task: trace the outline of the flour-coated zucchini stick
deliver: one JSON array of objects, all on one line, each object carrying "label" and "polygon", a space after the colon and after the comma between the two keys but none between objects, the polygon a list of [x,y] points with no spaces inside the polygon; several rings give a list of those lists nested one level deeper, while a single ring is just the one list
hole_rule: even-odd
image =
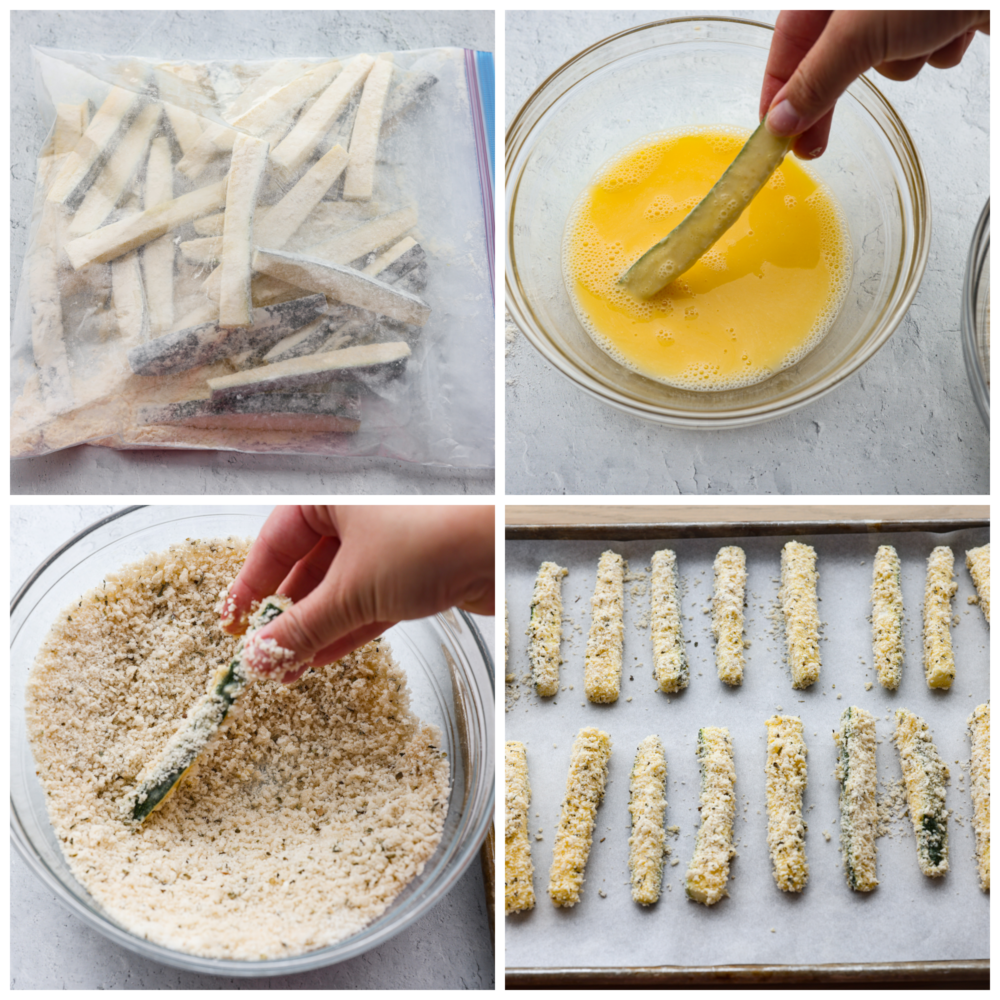
[{"label": "flour-coated zucchini stick", "polygon": [[951,600],[957,589],[953,571],[954,557],[951,549],[945,545],[933,548],[928,560],[923,615],[924,631],[924,663],[926,680],[929,688],[949,689],[954,678],[955,669],[950,630],[952,612]]},{"label": "flour-coated zucchini stick", "polygon": [[886,544],[878,547],[874,562],[871,597],[872,607],[872,631],[873,657],[879,683],[888,690],[895,690],[900,682],[903,653],[902,630],[902,593],[900,583],[900,561],[895,548]]},{"label": "flour-coated zucchini stick", "polygon": [[654,658],[654,667],[658,688],[665,693],[678,692],[687,686],[689,678],[689,669],[683,642],[679,601],[676,556],[672,550],[664,549],[654,553],[652,560],[651,601],[651,630]]},{"label": "flour-coated zucchini stick", "polygon": [[735,852],[733,846],[733,827],[735,815],[735,772],[731,739],[726,727],[705,727],[699,730],[697,751],[702,770],[700,803],[701,821],[694,854],[687,871],[685,888],[689,898],[706,905],[716,904],[727,892],[730,862]]},{"label": "flour-coated zucchini stick", "polygon": [[875,718],[866,710],[852,706],[844,710],[840,720],[840,728],[833,733],[838,753],[836,773],[840,782],[841,844],[847,882],[853,890],[869,892],[879,884],[876,875],[877,848],[876,843],[877,832],[876,786],[877,780]]},{"label": "flour-coated zucchini stick", "polygon": [[343,196],[344,201],[364,201],[372,199],[376,154],[386,101],[393,72],[393,55],[389,53],[379,57],[366,78],[352,132],[349,151],[350,159],[344,181]]},{"label": "flour-coated zucchini stick", "polygon": [[977,590],[979,597],[979,604],[989,625],[990,619],[990,546],[988,542],[986,545],[966,551],[966,564]]},{"label": "flour-coated zucchini stick", "polygon": [[931,877],[943,876],[948,870],[948,841],[947,822],[949,813],[945,806],[946,782],[950,774],[934,744],[928,727],[924,720],[905,709],[898,709],[895,714],[896,724],[894,738],[899,754],[910,814],[916,836],[918,863],[922,872]]},{"label": "flour-coated zucchini stick", "polygon": [[630,778],[630,796],[631,834],[629,840],[629,863],[633,901],[644,905],[652,905],[658,901],[661,889],[665,834],[664,828],[666,765],[663,747],[658,737],[654,735],[646,738],[639,745]]},{"label": "flour-coated zucchini stick", "polygon": [[766,794],[768,823],[767,838],[775,881],[780,889],[787,892],[801,892],[808,879],[809,870],[805,852],[805,831],[802,802],[807,780],[807,755],[801,718],[791,716],[773,716],[767,720]]},{"label": "flour-coated zucchini stick", "polygon": [[571,907],[579,901],[591,845],[597,810],[603,798],[611,752],[611,741],[607,733],[592,727],[581,729],[573,743],[567,786],[557,830],[548,890],[553,903],[558,906]]},{"label": "flour-coated zucchini stick", "polygon": [[986,702],[975,709],[968,721],[971,738],[971,793],[973,805],[973,826],[975,833],[977,866],[981,890],[990,891],[990,703]]},{"label": "flour-coated zucchini stick", "polygon": [[815,568],[817,554],[811,546],[791,540],[783,547],[781,561],[781,586],[779,595],[784,615],[788,659],[792,674],[793,688],[802,690],[818,680],[820,669],[819,636],[819,624],[816,587],[819,575]]},{"label": "flour-coated zucchini stick", "polygon": [[560,646],[562,631],[561,579],[568,574],[568,570],[552,562],[542,562],[536,578],[532,598],[528,634],[530,638],[529,653],[536,688],[539,696],[548,697],[556,694],[559,686]]},{"label": "flour-coated zucchini stick", "polygon": [[620,555],[609,550],[600,556],[594,593],[592,599],[592,621],[587,643],[585,661],[585,687],[587,698],[594,703],[611,703],[617,701],[619,694],[623,648],[623,630],[624,560]]},{"label": "flour-coated zucchini stick", "polygon": [[742,685],[744,663],[743,620],[743,607],[745,599],[746,575],[745,552],[738,546],[727,546],[718,551],[714,564],[714,578],[712,632],[716,642],[716,662],[719,679],[732,686]]},{"label": "flour-coated zucchini stick", "polygon": [[528,808],[531,796],[525,746],[521,742],[507,741],[505,748],[505,914],[520,912],[534,907],[533,870],[528,832]]}]

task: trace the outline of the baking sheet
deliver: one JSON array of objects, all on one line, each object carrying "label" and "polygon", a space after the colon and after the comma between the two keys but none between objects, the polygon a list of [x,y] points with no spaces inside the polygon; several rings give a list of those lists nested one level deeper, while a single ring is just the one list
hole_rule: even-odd
[{"label": "baking sheet", "polygon": [[[966,602],[976,591],[964,563],[966,549],[988,542],[988,528],[941,533],[922,532],[626,541],[507,541],[506,592],[510,621],[509,685],[504,737],[526,743],[532,796],[529,817],[535,875],[535,909],[505,918],[507,969],[671,965],[864,963],[986,958],[989,953],[989,896],[979,889],[974,856],[966,719],[989,695],[988,630],[981,609]],[[948,787],[950,870],[943,879],[928,879],[919,872],[909,815],[890,823],[890,835],[878,839],[878,888],[870,894],[853,893],[846,884],[839,845],[839,788],[832,731],[850,703],[868,709],[877,717],[879,793],[902,776],[892,736],[894,708],[905,707],[926,719],[952,776]],[[810,773],[804,801],[810,881],[801,895],[781,893],[774,884],[766,841],[764,720],[775,712],[802,716]],[[710,909],[687,899],[682,885],[698,829],[699,766],[695,754],[697,731],[701,725],[726,725],[732,733],[736,771],[737,815],[729,897]],[[607,730],[613,743],[608,786],[598,817],[581,902],[569,910],[553,906],[546,890],[572,740],[584,725]],[[628,872],[628,778],[638,742],[655,732],[663,742],[667,761],[666,824],[680,829],[668,839],[661,899],[651,908],[631,900]],[[792,690],[776,606],[782,546],[791,536],[815,546],[818,555],[822,666],[819,681],[806,691]],[[624,662],[621,697],[613,706],[587,703],[583,688],[583,664],[597,560],[606,547],[626,557]],[[649,630],[649,566],[653,551],[666,546],[677,552],[684,634],[691,672],[689,688],[677,696],[655,691]],[[746,661],[743,687],[730,689],[716,677],[710,610],[715,552],[728,543],[741,545],[747,554]],[[941,543],[954,550],[958,591],[953,601],[956,678],[949,692],[930,691],[923,677],[921,622],[926,556]],[[901,558],[904,607],[904,666],[899,690],[889,693],[878,684],[871,662],[869,597],[873,556],[879,544],[894,544]],[[561,693],[542,700],[532,691],[526,637],[532,588],[539,564],[547,558],[565,566]]]}]

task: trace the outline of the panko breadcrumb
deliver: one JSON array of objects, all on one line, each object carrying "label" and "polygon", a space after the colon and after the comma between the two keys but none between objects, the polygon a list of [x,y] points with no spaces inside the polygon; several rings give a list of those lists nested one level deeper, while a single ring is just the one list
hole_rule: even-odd
[{"label": "panko breadcrumb", "polygon": [[441,839],[448,801],[448,767],[437,728],[420,722],[410,711],[406,679],[383,640],[376,640],[336,663],[309,671],[293,688],[265,680],[250,687],[230,712],[223,727],[169,801],[139,829],[121,822],[121,804],[142,770],[160,752],[220,666],[231,658],[238,640],[219,629],[217,602],[246,559],[249,542],[232,538],[212,541],[190,540],[125,567],[59,614],[36,659],[26,691],[28,731],[54,829],[72,872],[111,919],[138,935],[170,948],[210,957],[250,960],[292,956],[345,939],[375,919],[422,869]]}]

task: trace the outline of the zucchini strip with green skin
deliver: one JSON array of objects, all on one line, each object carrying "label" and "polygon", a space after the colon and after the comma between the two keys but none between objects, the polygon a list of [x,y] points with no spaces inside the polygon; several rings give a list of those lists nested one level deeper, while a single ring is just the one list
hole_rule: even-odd
[{"label": "zucchini strip with green skin", "polygon": [[680,609],[678,594],[676,556],[672,550],[664,549],[654,553],[652,560],[651,601],[651,632],[653,644],[655,674],[659,690],[666,693],[676,693],[688,686],[689,668],[683,644]]},{"label": "zucchini strip with green skin", "polygon": [[851,706],[841,715],[840,728],[832,734],[838,750],[836,775],[840,782],[841,844],[848,884],[856,891],[869,892],[879,884],[876,875],[876,828],[877,824],[876,795],[877,770],[876,765],[876,737],[875,720],[871,714],[863,709]]},{"label": "zucchini strip with green skin", "polygon": [[931,877],[941,877],[948,871],[948,811],[945,807],[946,783],[950,774],[934,745],[927,723],[904,708],[895,712],[896,724],[894,739],[899,752],[909,809],[916,837],[918,862],[922,872]]},{"label": "zucchini strip with green skin", "polygon": [[934,548],[928,559],[923,616],[924,624],[924,665],[928,688],[950,689],[955,675],[955,668],[950,629],[952,614],[951,600],[957,589],[953,571],[954,557],[951,549],[945,545]]},{"label": "zucchini strip with green skin", "polygon": [[802,801],[807,781],[807,749],[804,742],[802,720],[796,716],[775,716],[766,720],[767,737],[766,790],[768,823],[767,838],[775,881],[779,889],[786,892],[801,892],[807,883],[809,870],[805,852],[806,825],[803,820]]},{"label": "zucchini strip with green skin", "polygon": [[184,726],[173,735],[146,777],[130,797],[129,820],[141,824],[170,797],[219,729],[229,710],[250,683],[243,665],[242,655],[246,637],[269,623],[292,605],[289,599],[277,595],[266,599],[251,619],[246,635],[240,642],[229,666],[220,669],[214,677],[209,691],[199,699],[188,713]]},{"label": "zucchini strip with green skin", "polygon": [[720,179],[696,207],[662,240],[641,256],[618,281],[633,294],[644,299],[651,298],[692,267],[703,254],[712,247],[735,222],[779,166],[794,142],[794,137],[778,137],[771,134],[762,121]]},{"label": "zucchini strip with green skin", "polygon": [[658,737],[654,735],[646,738],[639,744],[630,778],[630,795],[631,835],[629,839],[629,863],[633,900],[643,905],[652,905],[658,901],[661,889],[665,834],[664,828],[666,765],[662,744]]},{"label": "zucchini strip with green skin", "polygon": [[985,892],[990,891],[990,703],[986,702],[975,709],[968,721],[971,738],[971,757],[970,762],[971,794],[973,805],[973,824],[976,840],[976,859],[981,888]]}]

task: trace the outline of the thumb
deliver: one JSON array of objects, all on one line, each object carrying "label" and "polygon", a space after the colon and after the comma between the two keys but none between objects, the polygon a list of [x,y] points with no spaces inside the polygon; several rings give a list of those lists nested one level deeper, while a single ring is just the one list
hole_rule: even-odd
[{"label": "thumb", "polygon": [[[318,662],[316,655],[327,651],[336,640],[357,635],[358,641],[352,649],[370,639],[371,626],[376,626],[375,636],[391,623],[373,623],[364,611],[362,602],[339,600],[336,588],[331,587],[327,580],[269,624],[248,637],[244,645],[243,658],[248,673],[251,677],[290,680],[304,672],[307,666]],[[336,643],[338,656],[344,656],[351,649],[341,649],[343,643]],[[325,664],[332,657],[320,657]]]}]

